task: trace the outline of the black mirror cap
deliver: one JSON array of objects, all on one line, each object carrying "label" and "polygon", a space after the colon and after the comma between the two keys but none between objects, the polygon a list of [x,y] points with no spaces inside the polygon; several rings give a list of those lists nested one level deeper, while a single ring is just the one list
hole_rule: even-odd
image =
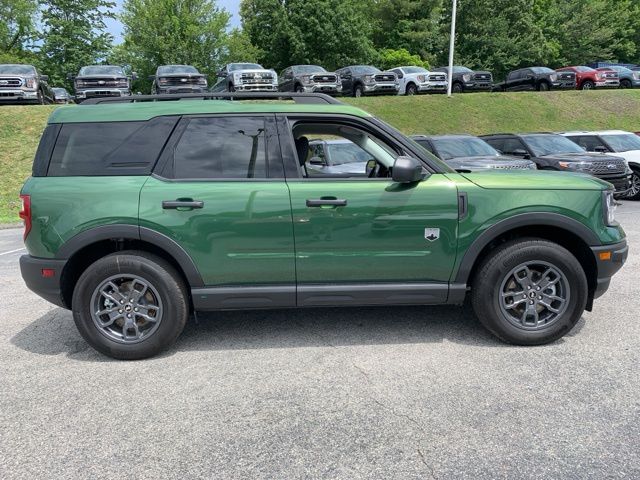
[{"label": "black mirror cap", "polygon": [[148,78],[148,80],[153,81],[155,80],[156,76],[154,75],[149,75]]},{"label": "black mirror cap", "polygon": [[405,156],[399,156],[395,161],[392,170],[392,178],[394,182],[403,183],[413,183],[421,181],[425,176],[421,162],[413,157]]},{"label": "black mirror cap", "polygon": [[49,80],[49,76],[47,75],[40,75],[40,79],[45,82],[47,82]]},{"label": "black mirror cap", "polygon": [[76,77],[76,75],[70,73],[68,74],[67,75],[67,80],[74,80]]}]

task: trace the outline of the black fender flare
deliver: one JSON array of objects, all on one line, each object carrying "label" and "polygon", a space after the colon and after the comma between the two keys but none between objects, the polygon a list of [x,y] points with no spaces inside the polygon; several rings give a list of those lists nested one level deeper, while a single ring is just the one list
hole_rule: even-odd
[{"label": "black fender flare", "polygon": [[481,252],[492,240],[509,231],[518,228],[529,226],[546,226],[560,228],[572,233],[580,238],[590,246],[603,245],[595,233],[583,224],[576,220],[565,215],[548,212],[531,212],[518,214],[500,221],[488,228],[478,236],[464,254],[453,283],[462,284],[467,284],[472,270]]},{"label": "black fender flare", "polygon": [[200,273],[192,258],[180,245],[166,235],[151,229],[135,225],[116,224],[100,226],[86,230],[72,237],[63,244],[58,250],[55,259],[68,259],[82,249],[96,242],[115,239],[138,240],[150,243],[167,252],[180,267],[185,275],[190,287],[203,287],[204,283]]}]

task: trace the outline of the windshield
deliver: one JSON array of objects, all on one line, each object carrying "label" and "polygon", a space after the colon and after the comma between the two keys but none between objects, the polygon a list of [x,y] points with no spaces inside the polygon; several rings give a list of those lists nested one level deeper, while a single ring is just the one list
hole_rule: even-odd
[{"label": "windshield", "polygon": [[36,75],[35,67],[28,65],[0,65],[0,74],[4,74],[27,75]]},{"label": "windshield", "polygon": [[616,135],[601,135],[602,139],[609,144],[612,149],[616,152],[624,152],[632,150],[640,150],[640,137],[636,135],[632,134],[620,134]]},{"label": "windshield", "polygon": [[199,72],[195,67],[187,65],[169,65],[167,66],[162,66],[158,68],[158,75],[169,74],[177,74],[186,73],[190,74],[191,73],[198,74]]},{"label": "windshield", "polygon": [[380,71],[378,68],[371,66],[358,66],[360,67],[356,67],[358,74],[373,74],[380,73]]},{"label": "windshield", "polygon": [[[455,73],[472,73],[474,72],[470,69],[466,67],[460,66],[455,66],[454,65],[453,70]],[[448,66],[447,69],[448,71]]]},{"label": "windshield", "polygon": [[89,66],[80,68],[79,76],[100,75],[116,75],[123,76],[125,75],[122,67],[118,66]]},{"label": "windshield", "polygon": [[326,72],[326,71],[323,67],[315,65],[303,65],[295,67],[297,71],[301,74],[311,74],[319,72]]},{"label": "windshield", "polygon": [[326,147],[329,158],[329,163],[332,165],[339,165],[357,162],[365,162],[371,159],[371,155],[355,144],[350,142],[348,143],[327,143]]},{"label": "windshield", "polygon": [[555,73],[554,70],[551,69],[546,67],[533,67],[529,70],[532,70],[534,73],[539,74]]},{"label": "windshield", "polygon": [[250,69],[264,69],[261,65],[253,63],[236,63],[234,64],[230,64],[229,67],[229,71],[245,70]]},{"label": "windshield", "polygon": [[585,72],[590,72],[595,71],[595,69],[585,66],[577,66],[579,67],[575,67],[575,69],[576,71],[584,73]]},{"label": "windshield", "polygon": [[550,134],[548,135],[526,135],[522,137],[529,147],[533,152],[535,156],[542,156],[563,153],[585,153],[584,149],[572,141],[565,137],[558,135]]},{"label": "windshield", "polygon": [[412,66],[408,66],[410,67],[402,67],[402,72],[403,70],[406,74],[421,73],[428,73],[428,70],[422,67]]},{"label": "windshield", "polygon": [[463,157],[486,156],[499,156],[499,152],[482,140],[474,137],[455,137],[453,138],[433,138],[432,141],[440,157],[446,160]]}]

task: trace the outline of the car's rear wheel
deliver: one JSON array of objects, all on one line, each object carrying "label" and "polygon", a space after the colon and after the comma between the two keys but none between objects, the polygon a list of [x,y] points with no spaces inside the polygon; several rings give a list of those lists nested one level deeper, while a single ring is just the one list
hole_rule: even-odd
[{"label": "car's rear wheel", "polygon": [[569,251],[557,244],[545,240],[533,239],[521,239],[506,243],[492,251],[480,266],[473,279],[471,297],[472,306],[480,322],[497,337],[508,343],[520,345],[540,345],[555,341],[570,331],[579,320],[586,306],[588,291],[587,279],[580,263]]},{"label": "car's rear wheel", "polygon": [[581,88],[583,90],[591,90],[595,88],[595,84],[594,82],[590,80],[587,80],[582,83]]},{"label": "car's rear wheel", "polygon": [[75,287],[72,300],[73,314],[76,325],[83,338],[93,347],[104,354],[119,359],[140,359],[153,356],[169,347],[182,332],[188,316],[188,298],[182,278],[169,263],[160,258],[145,252],[126,251],[109,255],[96,261],[81,275]]},{"label": "car's rear wheel", "polygon": [[631,200],[640,200],[640,168],[632,167],[632,173],[630,190],[629,191],[625,198]]}]

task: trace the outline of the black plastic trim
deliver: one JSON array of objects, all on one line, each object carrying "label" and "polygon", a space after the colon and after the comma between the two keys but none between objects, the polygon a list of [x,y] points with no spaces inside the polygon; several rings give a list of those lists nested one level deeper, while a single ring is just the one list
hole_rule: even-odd
[{"label": "black plastic trim", "polygon": [[[594,299],[602,296],[608,289],[612,276],[620,270],[626,261],[628,257],[629,248],[626,240],[615,244],[606,245],[595,247],[591,247],[595,260],[597,268],[597,277],[596,288],[594,294]],[[610,260],[601,260],[599,256],[600,252],[611,252],[611,256]]]},{"label": "black plastic trim", "polygon": [[149,95],[135,95],[115,97],[107,97],[91,98],[82,102],[83,105],[87,105],[111,103],[129,103],[184,100],[217,100],[224,99],[231,100],[258,99],[279,100],[285,98],[293,100],[299,104],[325,104],[344,105],[338,100],[323,93],[299,93],[269,92],[207,92],[205,93],[169,94]]},{"label": "black plastic trim", "polygon": [[198,311],[229,310],[283,308],[296,307],[296,288],[294,284],[289,285],[249,286],[231,286],[196,288],[192,288],[191,292],[194,309]]},{"label": "black plastic trim", "polygon": [[602,243],[595,233],[583,224],[569,217],[559,214],[543,212],[537,213],[525,213],[516,215],[503,220],[493,225],[483,232],[472,244],[465,253],[455,278],[454,282],[458,284],[467,284],[469,275],[481,251],[494,239],[507,231],[528,226],[548,226],[561,228],[570,232],[581,238],[589,245],[601,245]]},{"label": "black plastic trim", "polygon": [[458,192],[458,216],[459,220],[463,220],[467,217],[468,213],[468,196],[466,192]]},{"label": "black plastic trim", "polygon": [[[29,289],[46,300],[56,305],[64,308],[68,308],[64,303],[61,288],[60,279],[65,266],[67,262],[66,260],[36,258],[29,255],[22,255],[20,258],[20,266],[22,278]],[[54,276],[45,278],[42,274],[42,269],[50,269],[54,270]]]},{"label": "black plastic trim", "polygon": [[392,305],[416,305],[443,304],[447,303],[449,288],[448,283],[377,283],[373,284],[321,284],[317,285],[303,284],[297,286],[297,305],[302,307],[323,306]]}]

